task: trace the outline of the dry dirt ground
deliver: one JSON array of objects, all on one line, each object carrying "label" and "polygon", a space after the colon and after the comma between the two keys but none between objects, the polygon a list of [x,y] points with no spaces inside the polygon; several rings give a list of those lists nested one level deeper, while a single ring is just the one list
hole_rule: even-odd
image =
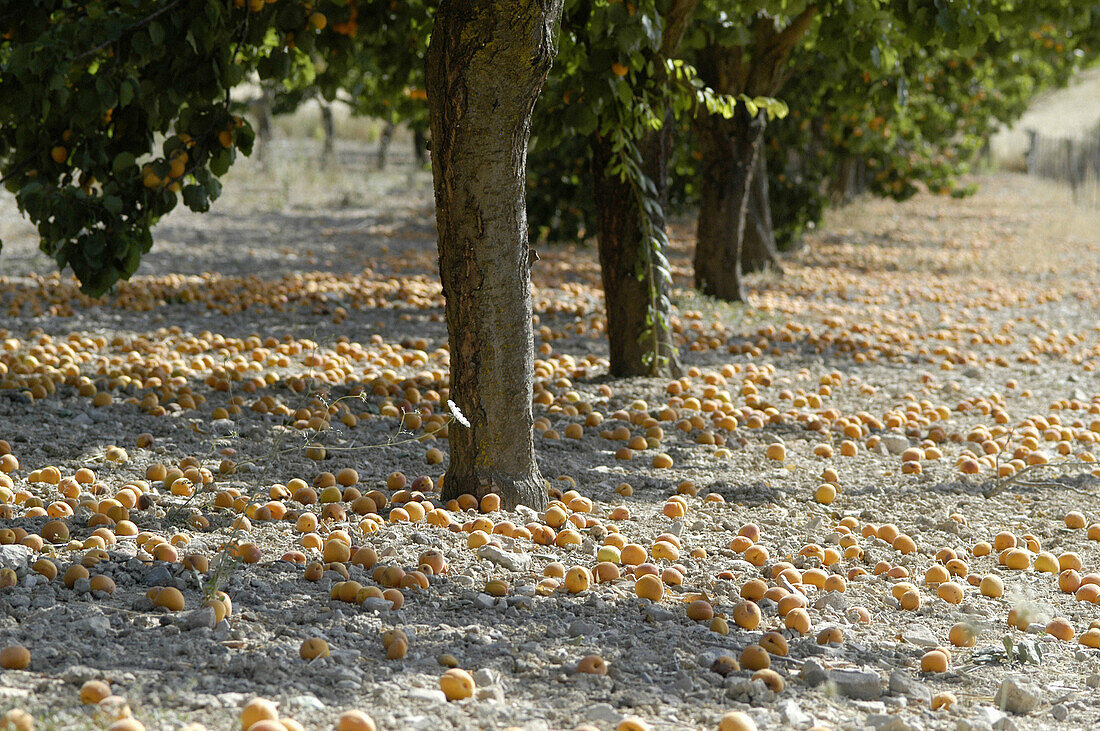
[{"label": "dry dirt ground", "polygon": [[[310,150],[283,145],[271,171],[244,164],[211,214],[169,216],[139,274],[111,297],[91,302],[53,272],[8,198],[0,201],[0,367],[0,438],[9,444],[0,528],[28,531],[0,535],[0,561],[16,580],[0,590],[0,645],[29,648],[29,668],[0,670],[0,710],[26,709],[42,728],[102,728],[118,714],[118,704],[81,705],[78,691],[88,679],[105,679],[146,728],[238,728],[241,705],[259,694],[307,728],[330,728],[342,710],[362,708],[384,729],[613,728],[630,715],[654,729],[716,728],[723,713],[742,709],[762,728],[1087,728],[1100,724],[1100,668],[1095,591],[1060,591],[1059,564],[1079,567],[1060,583],[1100,581],[1100,528],[1067,527],[1066,513],[1079,510],[1087,527],[1100,519],[1100,212],[1072,208],[1064,191],[1013,175],[982,177],[978,195],[962,201],[922,195],[904,204],[867,200],[835,212],[783,275],[755,280],[751,307],[730,307],[689,292],[690,225],[673,231],[684,380],[608,378],[596,257],[588,245],[549,249],[534,268],[540,467],[568,508],[554,514],[449,512],[457,531],[427,523],[387,486],[391,473],[438,480],[445,468],[446,442],[426,432],[463,427],[445,417],[446,342],[436,277],[429,175],[405,164],[382,176],[366,169],[367,156],[349,148],[336,170],[317,170]],[[251,512],[270,501],[267,511],[324,514],[317,532],[338,559],[337,530],[377,554],[378,564],[414,572],[433,548],[448,564],[420,590],[407,578],[401,608],[369,589],[351,603],[330,597],[344,570],[365,588],[393,579],[346,560],[309,581],[305,565],[322,557],[296,522]],[[575,594],[545,578],[548,568],[596,567],[598,551],[617,535],[646,549],[648,565]],[[307,505],[284,494],[350,467],[357,471],[357,490],[385,495],[377,513],[355,514],[354,493]],[[771,653],[772,689],[747,668],[723,674],[712,669],[775,629],[789,643],[789,654]],[[475,698],[448,703],[438,689],[445,662],[467,669],[478,683]],[[760,579],[769,589],[753,629],[737,625],[734,612]],[[634,582],[653,566],[665,580],[662,600],[638,598]],[[176,587],[186,600],[183,612],[157,607],[146,595],[155,587]],[[39,545],[45,513],[62,516],[72,538]],[[704,598],[729,631],[687,617],[688,601]],[[381,640],[390,628],[408,635],[408,654],[388,660]],[[950,650],[947,672],[921,673],[922,656],[938,646]],[[232,613],[222,622],[202,601],[218,588],[232,597]],[[114,580],[113,594],[68,571],[75,563]],[[332,652],[310,662],[299,657],[303,640],[320,637]],[[225,543],[257,546],[257,563],[229,561]],[[606,676],[577,672],[581,659],[597,653],[609,663]],[[1077,636],[1066,641],[1045,632],[1051,617],[1066,618]],[[233,531],[238,496],[252,514],[251,529]],[[952,646],[948,631],[962,623],[976,644]],[[1004,595],[986,597],[976,584],[998,576]],[[415,403],[426,415],[401,423],[394,413]],[[1011,540],[1022,549],[1010,555],[980,545]],[[823,483],[839,492],[829,505],[814,498]],[[176,485],[156,465],[190,471]],[[935,575],[937,564],[956,574],[950,587]],[[439,503],[428,481],[423,499]]]}]

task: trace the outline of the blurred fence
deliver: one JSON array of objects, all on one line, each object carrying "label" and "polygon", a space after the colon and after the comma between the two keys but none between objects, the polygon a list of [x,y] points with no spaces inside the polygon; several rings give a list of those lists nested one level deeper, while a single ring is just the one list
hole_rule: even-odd
[{"label": "blurred fence", "polygon": [[1031,129],[1027,130],[1029,146],[1026,156],[1028,174],[1055,181],[1068,185],[1071,189],[1074,202],[1085,206],[1100,207],[1100,124],[1080,139],[1047,137]]}]

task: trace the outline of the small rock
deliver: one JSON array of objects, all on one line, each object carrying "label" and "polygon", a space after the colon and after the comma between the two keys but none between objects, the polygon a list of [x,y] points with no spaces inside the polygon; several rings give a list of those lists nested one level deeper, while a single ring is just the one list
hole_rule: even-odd
[{"label": "small rock", "polygon": [[480,668],[473,675],[474,680],[477,685],[496,685],[501,683],[501,675],[499,671],[489,668]]},{"label": "small rock", "polygon": [[167,567],[163,565],[158,565],[149,570],[145,575],[143,580],[146,586],[167,586],[172,584],[173,576]]},{"label": "small rock", "polygon": [[1025,715],[1035,709],[1041,701],[1041,692],[1039,687],[1022,676],[1010,676],[1003,680],[994,698],[994,702],[1001,708],[1010,713],[1018,715]]},{"label": "small rock", "polygon": [[[314,695],[308,694],[304,694],[288,698],[288,705],[305,710],[319,711],[323,711],[325,707],[324,703]],[[241,694],[232,694],[236,696]]]},{"label": "small rock", "polygon": [[576,620],[569,625],[568,632],[569,636],[589,636],[598,634],[600,629],[596,624],[583,620]]},{"label": "small rock", "polygon": [[68,629],[72,635],[77,636],[86,633],[98,638],[104,638],[111,629],[110,621],[107,617],[100,615],[93,615],[76,621],[69,625]]},{"label": "small rock", "polygon": [[491,545],[487,544],[479,548],[477,552],[478,557],[496,564],[512,571],[524,571],[530,563],[530,557],[528,553],[520,554],[510,553]]},{"label": "small rock", "polygon": [[889,714],[873,714],[866,717],[865,724],[880,731],[911,731],[918,727],[910,724],[904,719],[897,715]]},{"label": "small rock", "polygon": [[1051,710],[1052,716],[1059,721],[1066,721],[1069,716],[1069,709],[1063,704],[1060,703],[1053,706]]},{"label": "small rock", "polygon": [[594,721],[601,721],[610,724],[617,724],[623,719],[623,715],[617,711],[609,703],[595,703],[588,707],[585,717],[589,720]]},{"label": "small rock", "polygon": [[980,719],[974,718],[976,719],[960,719],[956,722],[955,729],[957,731],[992,731],[992,726]]},{"label": "small rock", "polygon": [[761,680],[754,680],[747,678],[730,676],[726,682],[726,695],[735,701],[747,703],[751,705],[760,705],[774,701],[776,694],[767,688]]},{"label": "small rock", "polygon": [[393,610],[393,604],[390,600],[383,597],[368,597],[359,605],[365,610],[377,612],[387,612]]},{"label": "small rock", "polygon": [[1086,686],[1092,688],[1096,688],[1100,687],[1100,674],[1093,673],[1086,680]]},{"label": "small rock", "polygon": [[446,703],[446,696],[441,690],[437,690],[421,688],[410,688],[408,691],[408,696],[413,699],[421,700],[433,703]]},{"label": "small rock", "polygon": [[779,711],[784,721],[785,725],[795,728],[812,725],[814,718],[803,711],[794,700],[788,699],[779,704]]},{"label": "small rock", "polygon": [[30,547],[19,544],[5,544],[0,546],[0,568],[9,568],[17,571],[23,569],[28,566],[30,558],[33,552]]},{"label": "small rock", "polygon": [[677,615],[669,610],[656,604],[651,604],[646,610],[646,614],[647,620],[654,622],[666,622],[674,620]]},{"label": "small rock", "polygon": [[217,625],[217,618],[214,608],[210,606],[207,606],[191,611],[185,614],[181,621],[183,628],[187,630],[194,630],[205,627],[212,630]]},{"label": "small rock", "polygon": [[494,701],[500,703],[504,702],[504,692],[502,687],[498,685],[490,685],[492,686],[477,687],[475,693],[476,699],[483,701]]},{"label": "small rock", "polygon": [[900,454],[910,447],[908,438],[903,435],[897,434],[886,434],[881,436],[881,444],[892,454]]},{"label": "small rock", "polygon": [[827,680],[827,673],[819,662],[812,660],[806,660],[803,665],[800,673],[802,678],[808,685],[813,686],[819,685]]},{"label": "small rock", "polygon": [[534,509],[524,505],[517,505],[514,511],[524,520],[524,523],[534,521],[539,518],[539,514]]},{"label": "small rock", "polygon": [[482,592],[477,595],[474,601],[475,606],[482,609],[492,609],[496,607],[497,603],[497,598],[491,595]]},{"label": "small rock", "polygon": [[827,680],[834,683],[838,691],[843,695],[849,698],[861,700],[873,700],[882,696],[882,682],[877,673],[870,671],[843,669],[827,671]]},{"label": "small rock", "polygon": [[938,647],[940,643],[930,629],[923,625],[912,625],[903,632],[902,636],[905,641],[923,648],[933,648]]},{"label": "small rock", "polygon": [[839,611],[845,611],[848,607],[848,600],[840,593],[833,590],[822,595],[815,601],[814,606],[817,609],[830,608]]},{"label": "small rock", "polygon": [[890,694],[904,696],[915,701],[927,703],[931,700],[931,691],[917,680],[901,670],[895,670],[890,674],[889,683]]}]

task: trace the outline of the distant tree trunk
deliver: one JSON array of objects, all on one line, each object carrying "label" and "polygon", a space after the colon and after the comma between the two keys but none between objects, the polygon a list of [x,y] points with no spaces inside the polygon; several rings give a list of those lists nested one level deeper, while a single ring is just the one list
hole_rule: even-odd
[{"label": "distant tree trunk", "polygon": [[763,112],[753,118],[743,105],[738,105],[733,118],[728,120],[713,114],[696,120],[696,128],[702,157],[701,197],[694,262],[695,286],[705,294],[730,302],[746,302],[747,298],[742,275],[742,252],[750,187],[764,126]]},{"label": "distant tree trunk", "polygon": [[321,100],[320,103],[320,108],[322,132],[322,148],[321,159],[323,165],[327,165],[332,162],[335,150],[335,136],[336,138],[334,118],[331,103]]},{"label": "distant tree trunk", "polygon": [[[610,141],[596,134],[591,141],[594,203],[597,211],[597,235],[606,310],[611,374],[618,377],[648,375],[679,375],[681,369],[672,337],[669,286],[645,263],[648,257],[655,265],[657,255],[664,258],[665,250],[647,251],[651,243],[645,239],[636,197],[631,185],[606,172],[613,153]],[[638,144],[643,172],[655,186],[659,205],[650,224],[663,234],[667,230],[664,211],[667,207],[668,161],[671,152],[673,119],[671,111],[666,111],[662,129],[648,133]],[[676,57],[682,39],[698,4],[698,0],[672,0],[665,11],[661,43],[654,66],[659,77],[663,74],[664,60]]]},{"label": "distant tree trunk", "polygon": [[531,257],[525,206],[525,169],[532,111],[554,57],[554,30],[560,21],[563,0],[443,0],[438,7],[427,57],[427,87],[433,144],[432,159],[441,275],[450,348],[450,393],[472,426],[450,425],[450,458],[441,498],[498,492],[506,507],[524,504],[540,510],[547,502],[546,486],[535,462],[532,411],[534,356],[530,278]]},{"label": "distant tree trunk", "polygon": [[[766,117],[763,112],[750,116],[744,104],[738,103],[733,119],[727,120],[708,115],[695,120],[703,161],[696,249],[694,261],[696,286],[705,293],[727,301],[746,302],[742,270],[754,270],[767,260],[775,248],[770,212],[761,205],[750,206],[749,201],[759,157]],[[697,52],[697,67],[704,82],[716,90],[730,95],[775,96],[785,81],[785,67],[791,53],[811,26],[818,8],[812,1],[783,28],[777,27],[773,19],[762,13],[754,17],[750,26],[751,45],[725,46],[717,43],[709,44]],[[747,249],[745,239],[749,225],[762,237]]]},{"label": "distant tree trunk", "polygon": [[[598,224],[597,237],[606,310],[611,374],[618,377],[679,374],[679,364],[672,341],[671,328],[646,321],[650,315],[651,287],[655,290],[659,310],[667,322],[671,315],[668,299],[668,286],[644,267],[647,245],[640,224],[640,212],[630,183],[606,172],[613,155],[610,140],[595,136],[592,141],[593,194]],[[640,146],[644,164],[643,171],[656,185],[662,205],[656,224],[663,232],[665,225],[663,211],[667,188],[667,162],[671,139],[669,124],[661,130],[649,133]],[[657,353],[661,359],[656,362],[652,359]],[[648,329],[650,336],[641,337]]]},{"label": "distant tree trunk", "polygon": [[260,96],[254,103],[254,111],[257,118],[256,135],[257,158],[264,169],[266,169],[270,158],[270,146],[273,135],[274,124],[273,115],[274,91],[267,86],[261,86]]},{"label": "distant tree trunk", "polygon": [[376,167],[378,171],[382,171],[386,169],[388,152],[396,127],[395,123],[391,121],[387,121],[382,130],[379,139],[379,146],[376,159]]},{"label": "distant tree trunk", "polygon": [[427,159],[428,140],[424,130],[418,127],[413,129],[413,150],[415,159],[417,164],[422,166],[426,163]]},{"label": "distant tree trunk", "polygon": [[770,269],[779,273],[783,272],[775,237],[769,199],[769,190],[766,154],[761,148],[756,155],[756,165],[751,177],[741,258],[742,271],[746,274]]}]

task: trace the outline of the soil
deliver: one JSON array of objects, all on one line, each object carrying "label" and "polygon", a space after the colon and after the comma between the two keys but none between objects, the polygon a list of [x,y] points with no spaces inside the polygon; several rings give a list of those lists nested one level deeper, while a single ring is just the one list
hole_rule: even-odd
[{"label": "soil", "polygon": [[[593,567],[604,528],[582,529],[580,545],[558,547],[495,534],[509,568],[468,549],[468,534],[416,523],[335,524],[389,563],[413,570],[425,549],[442,550],[450,567],[393,611],[385,600],[349,603],[329,598],[336,571],[308,582],[301,566],[277,557],[301,547],[293,521],[256,521],[247,538],[262,549],[261,561],[205,574],[153,559],[132,537],[120,537],[93,571],[113,577],[118,589],[109,595],[37,575],[23,546],[0,545],[0,564],[16,570],[20,583],[0,590],[0,644],[21,643],[33,654],[29,669],[0,671],[0,709],[26,708],[43,728],[98,728],[107,712],[79,704],[81,682],[108,679],[147,729],[239,728],[238,709],[254,695],[268,697],[307,728],[326,728],[347,708],[363,709],[384,729],[615,728],[623,717],[638,716],[655,729],[715,728],[726,711],[745,710],[761,728],[1085,728],[1100,721],[1100,651],[1043,632],[1050,617],[1066,617],[1080,636],[1100,614],[1096,605],[1059,590],[1056,574],[1008,568],[972,549],[1004,530],[1053,554],[1077,553],[1083,575],[1100,570],[1100,543],[1063,521],[1071,509],[1100,522],[1100,472],[1086,460],[1100,452],[1100,211],[1073,208],[1066,192],[1018,175],[989,175],[971,199],[919,195],[908,202],[861,201],[835,212],[779,277],[754,279],[751,307],[731,307],[689,292],[691,221],[673,226],[673,260],[684,366],[693,370],[685,393],[712,407],[724,388],[741,418],[733,430],[707,427],[728,449],[698,442],[703,430],[665,421],[662,442],[623,461],[600,431],[624,424],[619,409],[659,416],[669,398],[667,379],[609,379],[595,248],[584,244],[548,248],[533,268],[541,381],[554,397],[536,439],[541,470],[559,492],[575,485],[603,522],[645,547],[664,532],[679,536],[684,580],[657,603],[636,597],[631,576],[575,594],[537,588],[548,563]],[[157,228],[157,243],[134,280],[103,301],[82,299],[69,279],[56,277],[7,197],[0,208],[3,363],[10,369],[44,336],[89,347],[79,372],[115,399],[101,408],[64,383],[42,399],[0,388],[0,434],[20,461],[14,487],[51,503],[57,488],[28,478],[50,464],[67,477],[88,466],[111,494],[151,466],[195,457],[216,479],[190,500],[151,482],[155,505],[130,513],[138,529],[177,539],[182,554],[203,553],[217,567],[234,515],[212,507],[218,489],[265,494],[270,486],[354,466],[363,490],[382,489],[391,473],[439,478],[446,464],[428,464],[427,449],[447,444],[403,429],[368,386],[382,369],[439,391],[446,366],[428,173],[400,160],[385,174],[370,172],[368,151],[348,146],[335,170],[316,170],[311,149],[284,143],[269,171],[246,163],[232,173],[225,198],[206,216],[175,212]],[[812,631],[804,636],[786,629],[790,654],[771,658],[786,687],[776,694],[744,669],[724,677],[710,669],[718,656],[733,655],[783,624],[774,602],[762,600],[762,626],[721,634],[687,618],[683,598],[704,594],[717,612],[731,617],[742,585],[784,559],[802,571],[822,566],[820,550],[851,542],[837,526],[854,517],[860,554],[824,568],[848,579],[845,593],[806,588]],[[282,416],[249,408],[263,395],[297,410],[316,397],[331,405],[352,392],[356,379],[325,383],[321,364],[359,343],[365,356],[350,372],[368,385],[356,427],[297,430]],[[286,365],[262,363],[272,383],[252,393],[209,386],[233,364],[232,341],[254,335],[307,341]],[[170,402],[159,417],[140,404],[150,389],[117,379],[119,362],[155,363],[186,352],[197,408]],[[1004,597],[985,597],[962,577],[962,603],[946,603],[923,577],[945,547],[966,561],[970,575],[1002,577]],[[920,673],[920,658],[961,621],[977,633],[975,647],[953,647],[947,673]],[[1049,464],[1011,480],[997,476],[1031,424]],[[444,653],[475,675],[479,691],[473,699],[447,703],[438,689]],[[903,610],[889,590],[898,580],[873,573],[878,562],[906,569],[923,602],[917,611]],[[740,527],[753,522],[771,558],[757,567],[729,547]],[[609,419],[576,439],[563,438],[572,403],[586,403]],[[959,470],[965,449],[983,456],[978,426],[1006,449],[971,476]],[[187,599],[183,613],[155,608],[145,594],[153,586],[176,586]],[[907,555],[861,529],[890,523],[914,540]],[[232,616],[218,623],[199,607],[214,587],[233,598]],[[665,517],[666,501],[685,480],[699,488],[681,519]],[[902,452],[931,438],[943,457],[924,451],[920,474],[903,473]],[[409,635],[408,655],[388,661],[380,636],[393,627]],[[813,499],[827,466],[836,470],[839,496],[828,506]],[[310,636],[328,640],[331,656],[304,662],[298,648]],[[593,653],[609,661],[607,676],[578,673],[578,660]],[[62,544],[45,550],[64,569],[87,553]],[[40,529],[23,501],[2,525]],[[81,542],[93,531],[82,506],[70,526]],[[212,418],[236,396],[246,405],[233,419]],[[522,510],[489,518],[524,525],[537,517]],[[844,642],[818,645],[817,632],[839,627]],[[947,691],[958,701],[932,711],[929,698]],[[1019,686],[1008,703],[994,697],[1006,679]],[[485,593],[490,578],[507,582],[505,597]],[[651,467],[657,450],[673,457],[669,470]],[[352,578],[373,586],[370,573],[349,564]],[[1006,656],[1005,637],[1033,654]],[[1006,624],[1011,609],[1025,617],[1023,631]],[[111,444],[127,450],[126,462],[108,460]],[[227,453],[239,466],[234,474],[218,473]],[[329,449],[321,463],[306,455],[318,443]],[[764,454],[776,442],[786,446],[783,461]],[[627,521],[607,518],[617,505],[630,508]],[[196,512],[210,519],[208,531],[192,527]],[[710,414],[681,404],[680,417]],[[814,454],[823,443],[836,449],[833,458]],[[769,417],[755,429],[747,413]]]}]

